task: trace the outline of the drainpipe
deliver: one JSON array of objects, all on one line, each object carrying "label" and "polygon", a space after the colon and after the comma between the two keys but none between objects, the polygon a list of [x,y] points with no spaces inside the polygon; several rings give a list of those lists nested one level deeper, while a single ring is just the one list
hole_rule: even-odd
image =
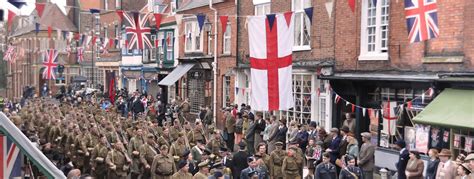
[{"label": "drainpipe", "polygon": [[217,79],[218,75],[217,74],[218,61],[217,60],[217,11],[214,7],[213,9],[213,0],[209,0],[209,8],[214,11],[214,53],[213,72],[214,75],[213,80],[213,120],[215,125],[217,121]]}]

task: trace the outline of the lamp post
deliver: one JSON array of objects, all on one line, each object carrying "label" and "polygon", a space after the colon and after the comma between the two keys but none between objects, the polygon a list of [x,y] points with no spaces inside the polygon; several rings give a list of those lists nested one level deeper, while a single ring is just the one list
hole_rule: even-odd
[{"label": "lamp post", "polygon": [[215,124],[217,121],[217,77],[218,77],[217,72],[218,65],[217,56],[217,15],[217,11],[214,7],[213,9],[213,1],[211,0],[209,0],[209,8],[214,11],[214,51],[213,74],[213,116],[213,120]]}]

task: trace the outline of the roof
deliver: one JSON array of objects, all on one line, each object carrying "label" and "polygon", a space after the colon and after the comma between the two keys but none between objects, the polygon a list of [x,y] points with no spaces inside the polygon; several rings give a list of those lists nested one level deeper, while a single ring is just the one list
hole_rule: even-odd
[{"label": "roof", "polygon": [[443,127],[447,127],[461,129],[474,129],[474,90],[464,89],[455,89],[447,88],[442,92],[430,103],[426,106],[424,110],[417,115],[413,120],[415,123],[424,124],[428,124]]},{"label": "roof", "polygon": [[[63,31],[77,31],[77,28],[71,20],[65,15],[62,12],[56,4],[47,3],[44,10],[42,17],[39,20],[40,26],[40,30],[47,30],[48,26],[52,26],[53,30],[57,29],[61,29]],[[55,18],[50,18],[53,17]]]},{"label": "roof", "polygon": [[407,73],[389,73],[365,72],[367,73],[361,72],[356,72],[354,73],[335,73],[334,75],[330,76],[321,76],[318,78],[323,79],[333,79],[354,80],[371,80],[378,81],[376,80],[393,81],[434,81],[438,79],[439,79],[438,75],[434,74]]},{"label": "roof", "polygon": [[[178,7],[177,11],[183,11],[195,8],[209,5],[209,0],[178,0]],[[224,2],[224,0],[212,0],[214,5],[216,3]]]},{"label": "roof", "polygon": [[57,168],[37,147],[33,145],[30,141],[12,122],[4,113],[0,112],[0,131],[2,132],[18,146],[23,154],[25,154],[41,172],[51,179],[59,179],[66,178],[62,172],[62,171]]}]

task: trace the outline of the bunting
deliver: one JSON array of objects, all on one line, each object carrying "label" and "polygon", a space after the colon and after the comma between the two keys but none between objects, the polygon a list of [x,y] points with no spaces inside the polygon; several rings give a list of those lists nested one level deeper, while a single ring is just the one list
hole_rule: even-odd
[{"label": "bunting", "polygon": [[39,17],[42,17],[43,11],[44,13],[45,4],[39,3],[35,3],[37,12]]},{"label": "bunting", "polygon": [[162,14],[158,13],[155,13],[153,14],[155,19],[156,30],[158,31],[160,27],[162,19]]},{"label": "bunting", "polygon": [[222,29],[222,33],[225,33],[226,31],[228,20],[228,16],[220,16],[220,20]]},{"label": "bunting", "polygon": [[200,32],[201,32],[203,27],[206,16],[205,14],[197,14],[196,16],[198,23]]},{"label": "bunting", "polygon": [[309,19],[310,23],[311,24],[312,24],[313,12],[313,7],[308,7],[310,8],[306,8],[304,9],[305,13]]}]

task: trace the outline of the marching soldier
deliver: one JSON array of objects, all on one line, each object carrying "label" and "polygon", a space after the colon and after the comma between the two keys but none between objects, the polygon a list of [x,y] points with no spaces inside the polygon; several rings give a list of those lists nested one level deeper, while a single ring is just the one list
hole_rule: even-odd
[{"label": "marching soldier", "polygon": [[151,164],[152,164],[155,157],[158,153],[158,151],[154,142],[154,135],[152,134],[148,134],[146,143],[141,146],[140,149],[140,159],[142,166],[142,178],[151,178],[152,174],[150,170],[151,168]]},{"label": "marching soldier", "polygon": [[193,179],[207,179],[209,175],[209,163],[208,161],[204,161],[198,164],[199,170],[199,172],[194,175]]},{"label": "marching soldier", "polygon": [[157,141],[160,146],[165,145],[169,147],[170,147],[170,143],[169,141],[171,138],[169,134],[169,129],[167,128],[166,127],[163,131],[163,135],[160,136],[157,140]]},{"label": "marching soldier", "polygon": [[204,141],[205,144],[206,140],[206,139],[203,128],[202,127],[202,123],[200,122],[196,122],[194,128],[194,129],[189,132],[188,133],[188,137],[191,147],[195,147],[193,146],[197,145],[197,141]]},{"label": "marching soldier", "polygon": [[123,144],[119,141],[114,144],[114,148],[109,152],[106,159],[106,163],[108,164],[109,168],[109,179],[126,179],[129,170],[129,166],[131,162],[131,160],[126,153]]},{"label": "marching soldier", "polygon": [[171,137],[171,141],[176,141],[178,139],[180,131],[181,131],[180,122],[177,120],[175,120],[172,127],[169,127],[169,136]]},{"label": "marching soldier", "polygon": [[179,136],[176,142],[173,143],[170,148],[170,155],[174,157],[175,159],[179,160],[180,157],[187,149],[185,142],[184,136],[184,132],[180,132],[182,133],[179,133]]},{"label": "marching soldier", "polygon": [[140,162],[140,147],[144,144],[143,139],[142,137],[143,133],[142,129],[137,129],[134,136],[130,139],[130,142],[128,146],[128,154],[132,157],[131,172],[131,178],[138,178],[140,174],[140,170],[139,166]]},{"label": "marching soldier", "polygon": [[203,141],[199,140],[198,141],[197,139],[196,144],[193,148],[192,146],[191,153],[192,157],[195,161],[199,163],[200,162],[202,161],[202,156],[204,152],[205,148],[205,147],[203,143]]},{"label": "marching soldier", "polygon": [[219,155],[219,151],[221,147],[226,147],[226,145],[224,141],[222,140],[221,133],[219,130],[216,130],[214,134],[213,139],[207,144],[207,148],[209,148],[213,154],[218,155]]},{"label": "marching soldier", "polygon": [[180,160],[178,164],[178,168],[179,170],[175,173],[173,174],[171,178],[174,179],[192,179],[193,176],[188,172],[189,168],[188,164],[186,160]]},{"label": "marching soldier", "polygon": [[107,143],[106,139],[107,140],[105,136],[101,136],[100,143],[96,145],[96,146],[92,152],[91,156],[92,164],[92,171],[97,179],[106,179],[107,175],[107,167],[105,163],[105,160],[108,154]]},{"label": "marching soldier", "polygon": [[169,155],[168,154],[168,146],[164,145],[163,144],[160,148],[160,154],[156,155],[153,160],[153,162],[151,168],[151,172],[153,176],[154,179],[171,179],[173,174],[177,171],[176,166],[174,162],[174,158]]},{"label": "marching soldier", "polygon": [[288,155],[283,159],[282,168],[282,172],[285,179],[301,179],[301,176],[299,171],[300,167],[301,166],[303,161],[298,159],[298,157],[296,153],[296,149],[293,147],[292,146],[289,150]]},{"label": "marching soldier", "polygon": [[270,162],[269,160],[270,166],[270,174],[272,178],[277,179],[283,179],[282,166],[284,158],[284,157],[286,154],[286,153],[283,149],[282,151],[283,145],[283,143],[281,142],[276,142],[275,145],[276,149],[275,150],[271,152],[270,157]]}]

